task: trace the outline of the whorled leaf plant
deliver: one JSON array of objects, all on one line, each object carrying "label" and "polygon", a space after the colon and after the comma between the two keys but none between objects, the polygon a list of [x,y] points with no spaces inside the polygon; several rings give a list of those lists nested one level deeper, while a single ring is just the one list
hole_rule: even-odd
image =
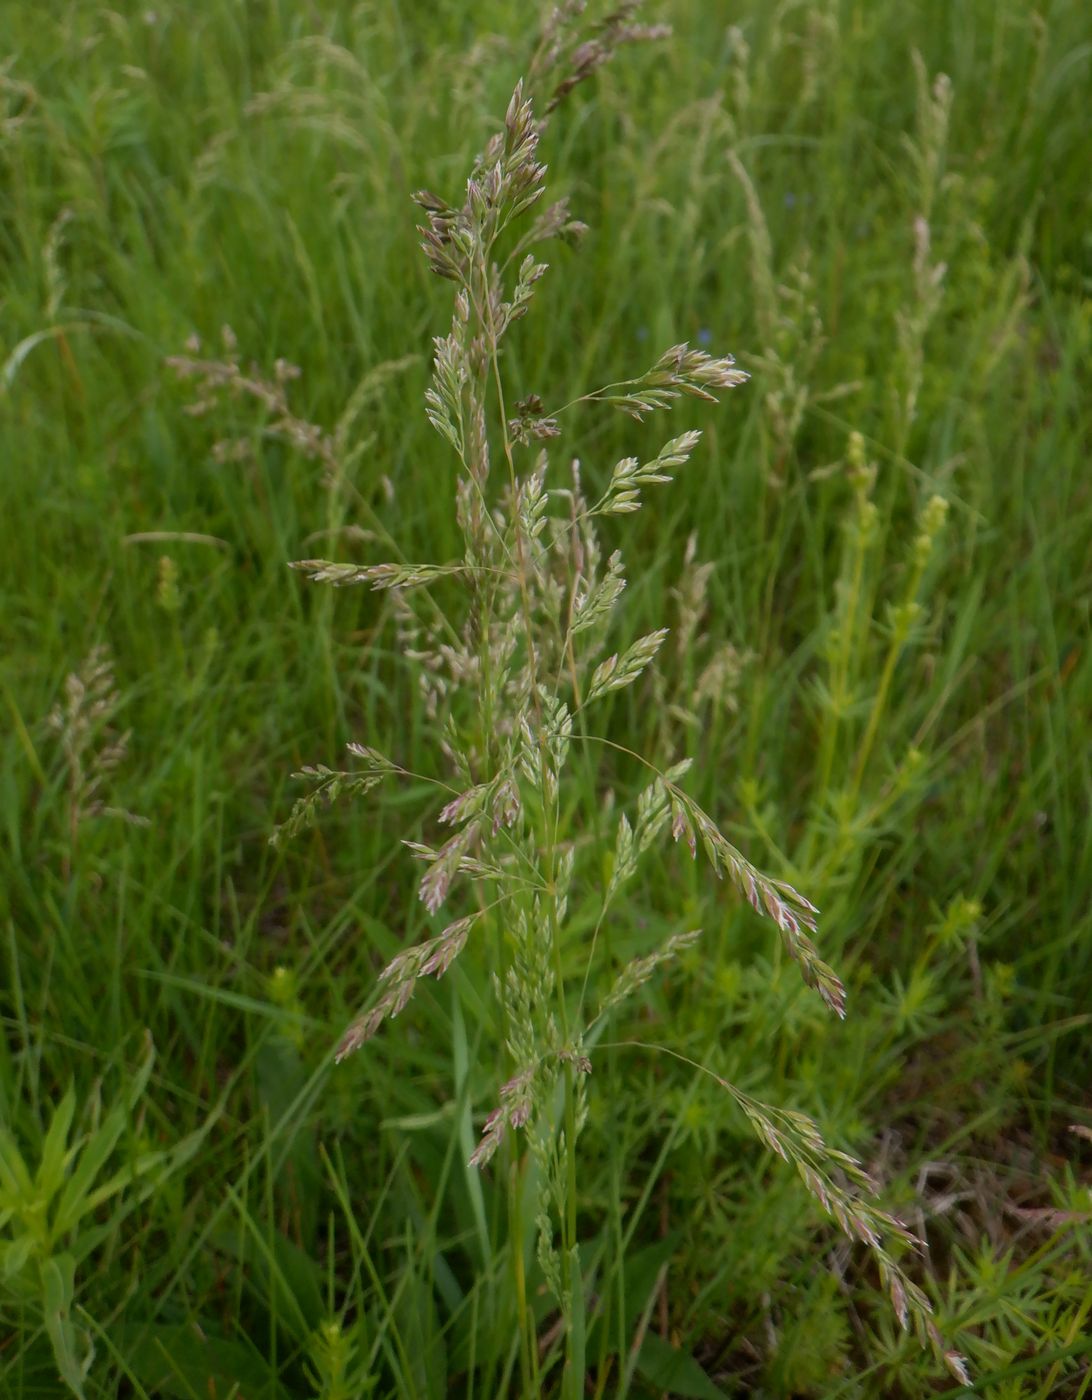
[{"label": "whorled leaf plant", "polygon": [[[621,554],[600,544],[600,523],[639,510],[646,490],[668,484],[700,445],[698,431],[675,435],[646,459],[627,456],[614,465],[602,490],[588,494],[577,462],[563,476],[549,455],[566,409],[547,410],[538,395],[512,403],[502,355],[505,339],[529,308],[548,267],[537,251],[552,239],[577,244],[585,230],[564,200],[544,206],[546,169],[538,157],[543,128],[520,82],[500,127],[475,162],[460,204],[423,190],[414,197],[424,216],[422,248],[433,271],[454,286],[451,330],[435,340],[432,381],[425,397],[428,420],[459,462],[454,508],[464,542],[460,559],[440,565],[379,561],[360,565],[308,559],[293,565],[315,581],[393,590],[405,649],[418,675],[451,776],[437,821],[451,833],[433,843],[405,842],[424,867],[418,892],[430,916],[461,903],[433,937],[398,954],[380,974],[377,995],[339,1043],[338,1060],[357,1049],[406,1006],[420,977],[442,975],[465,950],[492,962],[497,1024],[509,1065],[470,1162],[482,1168],[508,1144],[515,1215],[524,1210],[516,1136],[522,1129],[536,1167],[539,1263],[565,1323],[564,1395],[583,1394],[583,1292],[577,1243],[577,1141],[585,1116],[586,1082],[601,1027],[625,999],[699,934],[684,931],[622,969],[595,1009],[585,1009],[603,919],[645,852],[668,834],[734,884],[759,914],[771,919],[805,980],[839,1018],[845,1011],[845,990],[814,944],[817,910],[793,885],[762,873],[741,854],[684,788],[688,763],[638,756],[649,777],[632,814],[619,815],[610,869],[581,987],[566,975],[570,890],[600,884],[604,861],[573,841],[573,803],[562,799],[572,746],[620,748],[591,730],[602,698],[638,681],[653,663],[668,633],[661,628],[610,650],[606,641],[626,585]],[[964,1363],[940,1339],[926,1298],[888,1251],[889,1240],[913,1241],[905,1227],[870,1202],[871,1185],[857,1161],[829,1147],[810,1118],[762,1105],[719,1079],[768,1148],[796,1166],[806,1187],[846,1233],[871,1248],[898,1315],[962,1380]],[[667,350],[643,373],[575,399],[644,421],[685,397],[709,403],[748,380],[729,355],[715,357],[682,343]],[[532,78],[562,67],[546,111],[627,39],[659,37],[659,30],[633,24],[634,3],[578,43],[568,37],[580,7],[571,3],[555,14],[538,51]],[[353,742],[351,769],[305,768],[310,785],[275,838],[300,831],[327,802],[406,777],[406,770],[370,746]],[[540,1394],[543,1376],[519,1248],[512,1248],[525,1392]],[[455,608],[442,607],[435,594],[462,599]]]}]

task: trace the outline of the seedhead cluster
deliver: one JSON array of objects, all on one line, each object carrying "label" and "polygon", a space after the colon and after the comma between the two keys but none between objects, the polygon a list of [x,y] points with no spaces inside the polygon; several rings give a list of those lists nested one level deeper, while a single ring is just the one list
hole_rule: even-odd
[{"label": "seedhead cluster", "polygon": [[[586,231],[564,200],[545,204],[546,168],[538,158],[544,129],[521,82],[500,126],[474,164],[460,203],[421,190],[422,247],[431,269],[455,290],[450,330],[436,339],[425,413],[458,464],[454,509],[464,544],[459,558],[441,564],[300,562],[294,566],[317,582],[392,590],[399,629],[450,771],[437,821],[451,832],[433,843],[405,842],[424,867],[418,893],[430,917],[458,904],[433,938],[399,953],[380,974],[376,997],[342,1037],[338,1059],[357,1049],[406,1007],[421,977],[442,976],[459,956],[480,957],[491,969],[497,1034],[508,1062],[471,1163],[480,1168],[507,1150],[516,1214],[524,1208],[519,1130],[524,1130],[534,1164],[540,1266],[566,1326],[565,1394],[582,1393],[577,1318],[584,1308],[577,1238],[576,1142],[585,1118],[586,1083],[604,1024],[643,983],[700,936],[684,930],[604,979],[599,933],[615,899],[647,853],[669,835],[695,858],[698,852],[778,929],[785,949],[833,1013],[845,1015],[845,990],[813,942],[818,910],[791,883],[763,874],[742,855],[684,788],[688,763],[635,755],[648,775],[633,812],[618,815],[612,857],[593,938],[569,933],[569,894],[600,886],[604,862],[575,823],[565,784],[574,745],[587,761],[621,747],[593,730],[607,696],[647,678],[669,634],[665,627],[610,647],[626,584],[622,554],[601,540],[603,522],[641,510],[647,492],[668,485],[700,446],[697,430],[674,436],[648,457],[624,456],[590,492],[580,462],[563,465],[549,455],[575,402],[649,421],[685,398],[710,404],[748,379],[729,354],[716,357],[682,343],[666,350],[645,372],[552,409],[538,393],[512,403],[504,365],[505,340],[530,309],[549,267],[538,254],[550,241],[577,244]],[[845,1231],[873,1248],[901,1320],[913,1314],[922,1335],[943,1351],[924,1298],[883,1247],[886,1236],[909,1239],[905,1228],[867,1202],[869,1183],[854,1160],[829,1148],[804,1115],[766,1108],[724,1083],[767,1147],[796,1165],[806,1186]],[[531,73],[538,83],[559,61],[567,72],[550,87],[548,112],[622,42],[659,33],[631,23],[637,5],[627,5],[580,44],[566,39],[581,6],[570,3],[554,14]],[[410,775],[372,747],[351,743],[355,767],[304,769],[310,788],[277,836],[298,833],[328,803]],[[519,1303],[526,1393],[539,1393],[539,1349],[525,1301]],[[517,1300],[525,1300],[522,1257],[512,1241]],[[282,426],[292,421],[275,387],[268,405]],[[584,1004],[602,984],[610,987],[594,1009]],[[572,973],[583,948],[583,983]]]},{"label": "seedhead cluster", "polygon": [[51,709],[45,723],[57,738],[63,756],[67,793],[67,828],[61,868],[66,880],[73,871],[82,826],[99,817],[119,818],[133,825],[147,825],[147,819],[108,803],[106,793],[115,770],[124,762],[129,749],[130,731],[118,732],[115,721],[123,703],[115,682],[112,660],[106,648],[96,645],[77,669],[65,677],[64,698]]}]

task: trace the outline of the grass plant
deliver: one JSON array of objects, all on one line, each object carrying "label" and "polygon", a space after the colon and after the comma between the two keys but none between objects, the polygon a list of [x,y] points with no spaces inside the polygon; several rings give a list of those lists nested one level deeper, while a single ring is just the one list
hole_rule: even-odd
[{"label": "grass plant", "polygon": [[[320,1397],[501,1394],[908,1396],[962,1389],[898,1324],[898,1287],[966,1358],[978,1393],[1004,1400],[1088,1393],[1090,747],[1087,226],[1083,104],[1092,54],[1081,4],[659,5],[674,34],[601,61],[637,15],[537,48],[523,6],[211,3],[197,8],[0,5],[0,436],[3,545],[0,909],[6,958],[0,1062],[0,1394]],[[822,1205],[881,1232],[895,1218],[929,1247],[888,1260],[837,1230]],[[539,187],[548,148],[554,225],[537,204],[502,231],[496,217]],[[417,250],[409,197],[423,186],[424,233],[439,280]],[[541,282],[535,228],[556,238]],[[476,196],[454,197],[477,150]],[[425,350],[456,297],[451,334]]]}]

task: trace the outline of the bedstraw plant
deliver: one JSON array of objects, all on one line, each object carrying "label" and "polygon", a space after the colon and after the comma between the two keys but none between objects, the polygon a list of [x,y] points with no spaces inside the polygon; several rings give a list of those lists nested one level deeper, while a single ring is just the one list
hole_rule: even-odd
[{"label": "bedstraw plant", "polygon": [[[666,753],[640,755],[596,729],[613,692],[648,682],[669,630],[607,643],[624,618],[625,569],[613,532],[701,450],[698,430],[674,435],[649,454],[622,457],[609,471],[562,458],[557,446],[573,407],[657,423],[683,398],[710,405],[748,380],[731,357],[674,344],[645,371],[554,408],[536,393],[516,399],[505,359],[506,342],[531,307],[548,268],[539,251],[551,241],[577,245],[585,231],[564,198],[548,205],[540,146],[549,113],[622,42],[661,36],[658,28],[636,25],[630,4],[597,29],[580,32],[572,3],[551,18],[525,84],[518,84],[499,128],[475,162],[460,204],[421,190],[423,249],[431,269],[454,289],[451,330],[436,339],[425,413],[458,466],[454,509],[464,545],[458,558],[443,563],[298,561],[293,566],[315,582],[390,590],[408,664],[418,677],[450,777],[442,782],[409,771],[365,741],[348,743],[352,765],[303,769],[308,786],[274,840],[308,827],[327,803],[410,777],[439,789],[436,839],[403,843],[423,867],[418,895],[438,927],[434,936],[401,952],[380,972],[374,1000],[346,1030],[336,1057],[356,1051],[406,1007],[421,977],[442,977],[460,956],[481,959],[492,975],[494,1031],[505,1064],[470,1164],[484,1171],[503,1163],[509,1195],[510,1252],[524,1394],[584,1394],[586,1299],[579,1249],[578,1141],[586,1116],[587,1083],[608,1024],[631,994],[701,935],[686,927],[619,969],[610,967],[602,932],[617,895],[653,847],[670,836],[690,858],[703,858],[772,923],[803,978],[838,1018],[846,1014],[844,987],[815,947],[817,908],[790,883],[758,870],[686,791],[687,764]],[[961,1380],[963,1360],[941,1342],[926,1297],[901,1268],[896,1254],[917,1243],[905,1226],[873,1204],[873,1187],[857,1161],[828,1145],[806,1115],[762,1104],[715,1075],[767,1148],[795,1166],[805,1186],[847,1235],[870,1248],[896,1312]],[[575,749],[582,765],[607,767],[620,753],[647,775],[633,807],[618,814],[609,853],[594,848],[595,814],[580,810],[587,784],[568,781]],[[537,1222],[539,1270],[560,1315],[563,1355],[539,1344],[523,1250],[524,1220]],[[569,920],[570,897],[599,890],[600,909],[590,939]],[[545,96],[536,116],[529,91]]]}]

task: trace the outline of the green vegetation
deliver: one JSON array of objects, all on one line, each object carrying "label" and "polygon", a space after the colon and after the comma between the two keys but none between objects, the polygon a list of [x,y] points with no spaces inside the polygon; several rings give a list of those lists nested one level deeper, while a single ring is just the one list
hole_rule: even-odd
[{"label": "green vegetation", "polygon": [[[611,648],[671,626],[652,667],[597,703],[596,731],[665,765],[690,758],[685,789],[748,858],[819,905],[818,950],[846,984],[847,1019],[835,1019],[745,900],[667,841],[650,850],[602,919],[591,994],[600,1004],[621,971],[695,928],[615,1012],[587,1075],[574,1230],[583,1284],[575,1352],[541,1273],[533,1212],[513,1208],[523,1137],[480,1170],[467,1164],[509,1069],[496,1036],[488,950],[469,951],[340,1066],[333,1052],[393,957],[449,922],[416,898],[420,868],[400,840],[441,844],[432,779],[449,777],[396,593],[319,587],[284,566],[302,557],[360,564],[459,560],[455,460],[424,414],[433,336],[448,332],[452,287],[429,274],[409,194],[424,187],[456,204],[535,47],[526,7],[512,1],[36,7],[0,0],[0,539],[3,557],[0,904],[5,962],[0,1015],[0,1395],[352,1398],[519,1394],[529,1367],[555,1395],[567,1351],[595,1396],[916,1396],[960,1388],[898,1323],[869,1250],[846,1243],[792,1168],[763,1147],[727,1082],[752,1099],[811,1115],[832,1147],[862,1158],[888,1208],[930,1245],[898,1256],[985,1394],[1000,1399],[1092,1394],[1088,1057],[1092,996],[1092,733],[1089,229],[1086,116],[1092,40],[1081,0],[789,4],[665,2],[642,17],[675,25],[669,41],[627,46],[558,108],[538,153],[589,232],[577,250],[551,244],[533,309],[504,339],[505,389],[555,405],[638,375],[677,342],[733,354],[752,377],[717,409],[684,401],[650,426],[588,401],[564,415],[551,469],[578,455],[588,497],[608,493],[613,464],[699,426],[705,435],[670,487],[642,487],[642,511],[599,526],[627,563]],[[565,819],[612,882],[619,812],[633,812],[648,776],[618,748],[586,758],[574,744]],[[349,769],[348,741],[379,750],[419,778],[342,798],[275,848],[268,836],[291,818],[303,766]],[[578,989],[603,896],[586,859],[570,893],[569,976]],[[176,357],[199,354],[239,363],[199,414]],[[524,1238],[526,1302],[513,1289],[512,1222]],[[459,582],[440,577],[428,591],[457,609]]]}]

